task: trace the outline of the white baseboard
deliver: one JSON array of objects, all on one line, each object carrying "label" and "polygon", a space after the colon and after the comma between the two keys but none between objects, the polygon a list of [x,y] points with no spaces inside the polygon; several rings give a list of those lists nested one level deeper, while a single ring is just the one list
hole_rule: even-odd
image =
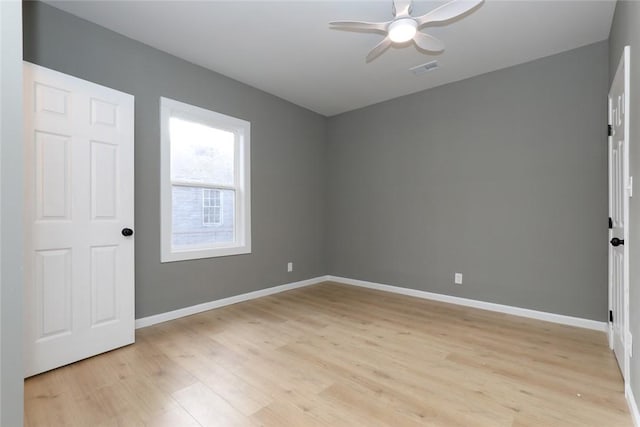
[{"label": "white baseboard", "polygon": [[625,387],[625,395],[631,416],[635,427],[640,427],[640,413],[632,390],[628,381]]},{"label": "white baseboard", "polygon": [[314,278],[286,284],[225,298],[183,308],[159,314],[137,319],[135,321],[135,328],[137,329],[195,314],[216,308],[254,299],[286,291],[316,284],[328,281],[328,276],[322,276]]},{"label": "white baseboard", "polygon": [[327,280],[350,285],[390,292],[419,298],[432,300],[476,308],[546,321],[561,324],[606,332],[608,327],[607,323],[598,321],[545,312],[511,306],[458,297],[401,287],[359,280],[333,276],[327,276]]},{"label": "white baseboard", "polygon": [[505,305],[441,294],[401,287],[347,278],[328,275],[273,287],[200,304],[168,312],[137,319],[135,323],[136,329],[199,313],[205,311],[290,290],[330,281],[410,296],[503,313],[589,329],[606,332],[608,328],[607,323],[586,319],[533,310]]}]

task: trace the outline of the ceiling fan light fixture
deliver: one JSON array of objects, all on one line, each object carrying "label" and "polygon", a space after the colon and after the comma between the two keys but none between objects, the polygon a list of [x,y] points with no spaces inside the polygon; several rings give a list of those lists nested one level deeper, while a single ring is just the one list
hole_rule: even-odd
[{"label": "ceiling fan light fixture", "polygon": [[444,51],[444,43],[431,35],[418,30],[418,27],[422,27],[430,23],[444,23],[465,14],[478,7],[485,0],[451,0],[421,16],[411,16],[412,0],[393,0],[393,20],[385,22],[347,21],[334,21],[329,24],[335,29],[362,31],[382,32],[386,33],[384,39],[377,44],[366,56],[366,63],[370,62],[379,56],[394,44],[402,44],[412,40],[418,50],[426,52],[437,53]]},{"label": "ceiling fan light fixture", "polygon": [[388,35],[390,40],[395,43],[401,43],[406,42],[412,39],[415,35],[417,31],[417,23],[414,19],[410,18],[402,18],[392,22],[389,26],[388,31]]}]

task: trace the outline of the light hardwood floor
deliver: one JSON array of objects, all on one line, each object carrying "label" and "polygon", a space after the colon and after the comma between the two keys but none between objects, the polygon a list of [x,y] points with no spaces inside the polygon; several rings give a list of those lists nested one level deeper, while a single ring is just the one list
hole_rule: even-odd
[{"label": "light hardwood floor", "polygon": [[25,418],[28,426],[238,426],[604,426],[632,426],[617,365],[603,333],[337,284],[326,283],[250,301],[138,330],[136,344],[28,379],[25,383]]}]

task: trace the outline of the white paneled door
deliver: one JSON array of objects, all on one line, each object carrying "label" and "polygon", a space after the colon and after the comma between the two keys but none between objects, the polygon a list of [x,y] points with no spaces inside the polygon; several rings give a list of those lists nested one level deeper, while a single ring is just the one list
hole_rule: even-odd
[{"label": "white paneled door", "polygon": [[616,73],[608,96],[609,110],[609,229],[609,300],[610,318],[609,327],[610,343],[624,378],[626,378],[628,370],[629,350],[627,336],[629,317],[628,311],[629,297],[629,243],[628,238],[629,200],[632,190],[632,179],[629,174],[629,147],[628,143],[629,127],[629,61],[630,49],[626,47]]},{"label": "white paneled door", "polygon": [[134,342],[134,243],[133,236],[134,204],[134,100],[133,96],[35,65],[24,63],[25,141],[25,329],[24,361],[27,377]]}]

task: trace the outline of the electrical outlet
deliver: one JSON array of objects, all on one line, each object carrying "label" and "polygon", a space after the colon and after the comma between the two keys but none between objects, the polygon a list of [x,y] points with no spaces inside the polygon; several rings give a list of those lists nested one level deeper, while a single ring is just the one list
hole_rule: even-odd
[{"label": "electrical outlet", "polygon": [[454,283],[460,285],[463,283],[463,274],[461,273],[455,273],[454,276]]},{"label": "electrical outlet", "polygon": [[293,262],[288,262],[287,265],[287,272],[292,272],[293,270]]}]

